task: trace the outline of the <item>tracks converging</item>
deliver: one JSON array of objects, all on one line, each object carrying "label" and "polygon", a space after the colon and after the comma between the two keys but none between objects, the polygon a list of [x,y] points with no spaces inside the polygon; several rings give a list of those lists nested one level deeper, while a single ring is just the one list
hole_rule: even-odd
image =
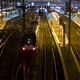
[{"label": "tracks converging", "polygon": [[53,42],[52,37],[49,27],[49,26],[46,19],[46,18],[45,14],[42,18],[43,20],[43,24],[42,22],[43,26],[43,40],[44,46],[43,44],[44,52],[44,80],[49,80],[47,79],[54,80],[58,80],[57,71],[56,63],[55,58],[54,51],[52,45],[52,40]]},{"label": "tracks converging", "polygon": [[[1,64],[0,69],[0,78],[1,80],[3,76],[6,76],[2,79],[10,79],[12,76],[12,71],[14,67],[14,62],[16,55],[17,52],[15,51],[17,51],[16,48],[17,43],[16,45],[16,40],[18,40],[16,36],[14,40],[14,35],[16,35],[12,33],[14,32],[9,32],[8,34],[7,32],[4,38],[3,37],[1,43],[5,43],[4,44],[1,49],[0,56],[1,54],[0,61],[0,66]],[[13,45],[12,46],[12,44],[13,44]]]},{"label": "tracks converging", "polygon": [[[21,43],[19,34],[20,34],[18,30],[15,29],[15,26],[12,26],[11,22],[13,21],[12,19],[12,21],[8,21],[7,25],[5,27],[3,31],[2,29],[2,33],[0,30],[1,33],[0,34],[2,37],[0,37],[0,78],[1,80],[5,80],[10,79],[11,80],[13,72],[14,72],[14,68],[16,64],[20,62],[20,58],[16,58],[18,57],[16,56],[20,54],[20,43]],[[3,77],[4,76],[6,77]]]}]

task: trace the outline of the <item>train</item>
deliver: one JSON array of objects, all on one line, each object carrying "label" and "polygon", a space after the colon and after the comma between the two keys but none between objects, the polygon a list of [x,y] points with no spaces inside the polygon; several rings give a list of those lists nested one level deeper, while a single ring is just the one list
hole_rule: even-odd
[{"label": "train", "polygon": [[36,33],[37,33],[38,25],[36,21],[32,21],[31,25],[27,27],[29,28],[23,33],[22,38],[22,53],[24,53],[29,56],[31,56],[36,53],[36,42],[37,38]]}]

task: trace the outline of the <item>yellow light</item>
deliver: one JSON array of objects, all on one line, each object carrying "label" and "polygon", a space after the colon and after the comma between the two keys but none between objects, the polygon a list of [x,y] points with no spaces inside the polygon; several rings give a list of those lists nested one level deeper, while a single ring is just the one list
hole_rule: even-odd
[{"label": "yellow light", "polygon": [[1,13],[0,15],[1,17]]},{"label": "yellow light", "polygon": [[2,12],[5,14],[7,12]]}]

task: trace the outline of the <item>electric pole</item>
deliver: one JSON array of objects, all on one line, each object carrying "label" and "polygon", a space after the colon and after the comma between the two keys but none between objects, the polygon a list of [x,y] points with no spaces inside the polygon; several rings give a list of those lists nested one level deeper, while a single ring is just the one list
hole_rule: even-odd
[{"label": "electric pole", "polygon": [[2,20],[2,0],[1,1],[1,22]]},{"label": "electric pole", "polygon": [[25,9],[24,0],[23,1],[23,34],[25,30]]},{"label": "electric pole", "polygon": [[69,56],[70,54],[70,47],[71,41],[70,37],[71,33],[71,0],[69,0],[69,39],[68,37],[69,41]]}]

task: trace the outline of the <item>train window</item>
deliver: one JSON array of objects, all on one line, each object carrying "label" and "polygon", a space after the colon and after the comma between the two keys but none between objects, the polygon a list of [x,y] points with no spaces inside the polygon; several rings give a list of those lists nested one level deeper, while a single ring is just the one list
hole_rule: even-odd
[{"label": "train window", "polygon": [[25,38],[25,44],[28,44],[29,45],[33,43],[32,39],[31,38],[27,38],[26,40]]}]

